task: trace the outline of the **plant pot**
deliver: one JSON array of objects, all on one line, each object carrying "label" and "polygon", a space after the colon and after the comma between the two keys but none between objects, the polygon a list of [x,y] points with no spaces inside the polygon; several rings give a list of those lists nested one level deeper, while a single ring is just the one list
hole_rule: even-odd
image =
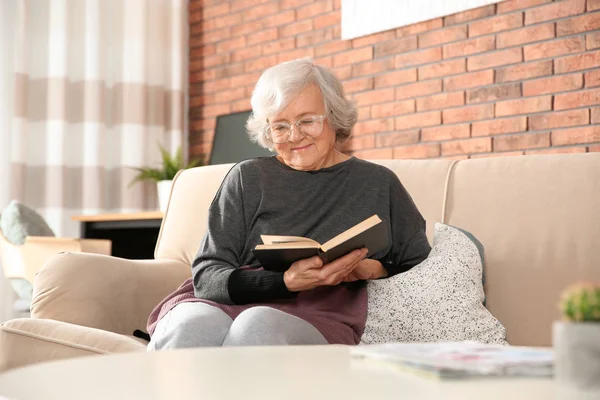
[{"label": "plant pot", "polygon": [[167,208],[168,203],[173,182],[172,180],[157,181],[157,188],[158,196],[159,210],[165,212]]},{"label": "plant pot", "polygon": [[600,390],[600,322],[562,322],[556,321],[553,326],[553,342],[555,353],[555,378],[557,382],[582,390]]}]

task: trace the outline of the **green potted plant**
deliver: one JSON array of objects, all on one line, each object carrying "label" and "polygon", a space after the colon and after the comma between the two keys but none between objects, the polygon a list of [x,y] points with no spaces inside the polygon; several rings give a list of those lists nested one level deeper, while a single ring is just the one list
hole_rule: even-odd
[{"label": "green potted plant", "polygon": [[566,289],[563,294],[560,305],[564,320],[555,322],[553,328],[553,342],[555,353],[555,377],[557,381],[570,386],[585,390],[600,390],[600,284],[588,283],[571,286]]},{"label": "green potted plant", "polygon": [[180,146],[173,157],[164,147],[159,144],[162,160],[162,166],[155,168],[149,167],[137,168],[133,168],[139,172],[130,183],[129,187],[137,182],[147,180],[155,181],[157,185],[158,198],[160,211],[166,211],[173,180],[178,171],[199,166],[204,165],[204,160],[199,158],[191,160],[186,164],[184,163],[182,151]]}]

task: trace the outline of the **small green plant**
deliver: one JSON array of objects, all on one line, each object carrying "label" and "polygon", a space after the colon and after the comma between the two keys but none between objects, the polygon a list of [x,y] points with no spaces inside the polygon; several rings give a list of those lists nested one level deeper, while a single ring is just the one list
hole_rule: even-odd
[{"label": "small green plant", "polygon": [[129,183],[129,187],[137,182],[147,180],[161,181],[164,180],[172,180],[179,170],[191,168],[204,165],[204,160],[201,158],[191,160],[186,164],[184,164],[183,156],[181,147],[178,148],[174,158],[163,146],[159,145],[162,158],[162,166],[158,168],[145,167],[141,168],[137,167],[133,168],[139,172],[137,176]]},{"label": "small green plant", "polygon": [[569,321],[578,322],[600,322],[600,284],[595,284],[590,283],[586,284],[580,284],[569,287],[563,294],[561,302],[561,310],[565,319]]}]

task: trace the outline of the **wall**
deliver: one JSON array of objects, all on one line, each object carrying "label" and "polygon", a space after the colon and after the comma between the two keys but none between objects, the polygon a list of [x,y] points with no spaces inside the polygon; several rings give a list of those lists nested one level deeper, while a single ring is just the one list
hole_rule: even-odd
[{"label": "wall", "polygon": [[359,107],[359,121],[354,130],[354,137],[344,146],[347,152],[365,158],[459,158],[542,153],[600,151],[600,0],[512,0],[348,41],[340,40],[340,0],[232,0],[191,0],[190,7],[190,152],[194,156],[210,152],[217,115],[250,109],[249,98],[261,70],[280,62],[310,55],[321,65],[332,66]]}]

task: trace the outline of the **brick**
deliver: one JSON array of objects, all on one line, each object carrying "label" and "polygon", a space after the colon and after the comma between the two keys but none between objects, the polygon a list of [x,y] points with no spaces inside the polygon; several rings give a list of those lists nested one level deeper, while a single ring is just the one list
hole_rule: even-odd
[{"label": "brick", "polygon": [[343,152],[349,151],[367,149],[375,147],[375,135],[366,135],[362,136],[353,136],[347,141],[341,145]]},{"label": "brick", "polygon": [[409,53],[405,54],[397,55],[395,58],[395,68],[403,68],[405,67],[431,63],[439,61],[442,59],[442,47],[437,47]]},{"label": "brick", "polygon": [[600,123],[600,107],[596,107],[591,109],[591,123],[595,124]]},{"label": "brick", "polygon": [[586,146],[579,146],[577,147],[553,147],[548,149],[538,150],[529,150],[524,153],[528,155],[533,154],[563,154],[582,153],[586,153]]},{"label": "brick", "polygon": [[558,1],[544,6],[525,11],[525,24],[528,25],[562,18],[583,13],[585,10],[585,0],[566,0],[562,1]]},{"label": "brick", "polygon": [[491,68],[504,65],[517,63],[522,61],[522,52],[520,48],[513,48],[475,56],[469,57],[467,63],[467,71],[473,71]]},{"label": "brick", "polygon": [[501,118],[488,121],[476,122],[472,123],[472,136],[476,137],[479,136],[488,136],[512,133],[523,132],[527,130],[527,117],[516,117],[514,118]]},{"label": "brick", "polygon": [[548,39],[555,37],[555,23],[549,23],[547,24],[531,26],[516,30],[501,33],[497,35],[497,48],[502,48],[516,46]]},{"label": "brick", "polygon": [[438,45],[456,41],[461,40],[467,38],[467,25],[457,26],[452,27],[428,32],[421,34],[418,38],[418,42],[419,48],[432,47]]},{"label": "brick", "polygon": [[324,66],[328,68],[333,68],[333,58],[330,56],[325,56],[327,57],[322,57],[315,59],[314,60],[314,61],[316,64]]},{"label": "brick", "polygon": [[363,78],[351,80],[342,81],[344,89],[345,93],[350,93],[373,89],[373,78],[369,77],[367,78]]},{"label": "brick", "polygon": [[208,93],[215,92],[221,90],[225,90],[231,87],[230,84],[231,80],[227,78],[223,79],[215,80],[203,83],[202,89],[203,93]]},{"label": "brick", "polygon": [[262,55],[267,55],[289,50],[295,49],[295,38],[285,38],[287,39],[282,39],[264,44],[261,46],[262,50]]},{"label": "brick", "polygon": [[282,0],[280,1],[281,5],[281,9],[287,9],[292,8],[294,9],[299,7],[313,2],[313,0]]},{"label": "brick", "polygon": [[371,108],[370,106],[366,106],[364,107],[357,107],[358,121],[363,121],[371,118]]},{"label": "brick", "polygon": [[552,110],[552,96],[540,96],[540,97],[520,99],[516,100],[509,100],[496,103],[496,108],[495,113],[497,117],[526,114],[548,111]]},{"label": "brick", "polygon": [[245,35],[268,28],[265,23],[265,20],[258,20],[254,21],[246,21],[241,24],[230,27],[230,37],[242,36]]},{"label": "brick", "polygon": [[577,144],[584,143],[591,143],[600,142],[600,125],[575,128],[556,130],[552,131],[552,144],[556,146]]},{"label": "brick", "polygon": [[526,61],[535,60],[545,58],[551,58],[567,54],[577,53],[585,51],[585,40],[583,36],[577,37],[568,38],[535,44],[529,45],[524,47],[524,56]]},{"label": "brick", "polygon": [[443,57],[444,59],[464,56],[483,52],[490,51],[495,49],[495,39],[492,35],[491,36],[483,37],[450,44],[443,46]]},{"label": "brick", "polygon": [[248,36],[247,40],[247,44],[250,45],[277,40],[278,38],[278,28],[272,28],[258,32],[255,32]]},{"label": "brick", "polygon": [[391,103],[379,104],[371,106],[371,116],[374,118],[379,118],[386,117],[395,116],[412,113],[416,110],[415,104],[415,100],[407,100],[403,101],[398,101]]},{"label": "brick", "polygon": [[364,47],[366,48],[350,50],[340,53],[333,56],[333,62],[334,66],[350,65],[354,63],[362,61],[371,60],[373,56],[373,49],[370,47]]},{"label": "brick", "polygon": [[243,87],[238,87],[238,88],[227,90],[229,91],[218,92],[214,94],[215,103],[227,103],[244,98],[245,96],[245,91]]},{"label": "brick", "polygon": [[259,72],[252,72],[254,73],[242,74],[231,77],[230,81],[231,83],[231,87],[244,86],[254,85],[257,81],[259,77]]},{"label": "brick", "polygon": [[449,75],[453,75],[461,73],[466,71],[466,64],[464,59],[458,59],[454,60],[446,61],[435,64],[419,67],[418,72],[418,76],[419,80],[423,80],[438,77]]},{"label": "brick", "polygon": [[502,157],[517,156],[521,156],[525,153],[522,151],[515,151],[511,152],[503,152],[491,153],[481,154],[471,155],[468,157],[474,159],[481,158],[485,158]]},{"label": "brick", "polygon": [[[227,15],[223,15],[213,19],[203,21],[199,23],[201,26],[203,32],[208,31],[215,29],[219,29],[223,28],[232,27],[242,22],[242,13],[232,13]],[[195,25],[198,20],[194,21],[193,14],[190,18],[190,25]],[[201,16],[201,12],[196,15]]]},{"label": "brick", "polygon": [[262,18],[265,16],[268,16],[276,14],[280,11],[278,2],[268,3],[250,8],[244,11],[244,21],[249,21]]},{"label": "brick", "polygon": [[351,40],[352,47],[359,48],[364,46],[382,43],[391,40],[395,38],[395,33],[392,29],[388,31],[386,31],[369,35],[367,36],[354,39]]},{"label": "brick", "polygon": [[553,63],[552,59],[547,61],[543,61],[521,64],[496,70],[496,82],[498,83],[515,81],[528,79],[548,75],[552,75],[553,71]]},{"label": "brick", "polygon": [[600,69],[598,69],[585,73],[585,87],[587,88],[600,86]]},{"label": "brick", "polygon": [[521,97],[521,85],[518,83],[510,83],[512,84],[497,85],[490,87],[477,88],[469,90],[467,93],[467,103],[471,104],[476,103],[487,102],[512,98]]},{"label": "brick", "polygon": [[229,52],[230,51],[241,48],[245,46],[246,46],[246,38],[244,37],[239,37],[217,43],[216,48],[217,53]]},{"label": "brick", "polygon": [[429,81],[419,82],[415,83],[401,86],[396,88],[395,98],[399,100],[422,96],[440,92],[442,91],[442,80],[427,80]]},{"label": "brick", "polygon": [[485,104],[483,105],[479,105],[453,109],[445,110],[443,112],[443,120],[444,124],[459,123],[459,122],[474,121],[479,120],[490,119],[494,117],[494,104]]},{"label": "brick", "polygon": [[403,37],[417,34],[443,27],[443,18],[437,18],[401,27],[395,29],[396,37]]},{"label": "brick", "polygon": [[353,94],[353,99],[357,102],[359,106],[364,106],[374,104],[389,102],[394,100],[394,88],[386,88],[384,89],[374,90],[372,91]]},{"label": "brick", "polygon": [[587,5],[587,9],[588,13],[590,11],[600,10],[600,0],[588,0]]},{"label": "brick", "polygon": [[402,132],[398,133],[384,134],[380,134],[376,135],[376,140],[375,145],[378,147],[390,147],[406,145],[416,143],[419,141],[419,130],[414,130],[412,131]]},{"label": "brick", "polygon": [[394,130],[394,118],[383,118],[385,119],[380,119],[358,122],[355,126],[353,130],[353,134],[358,136],[368,134],[373,134],[392,131]]},{"label": "brick", "polygon": [[599,67],[597,66],[600,65],[600,51],[595,51],[582,54],[574,55],[556,59],[554,61],[555,73],[561,73],[577,71]]},{"label": "brick", "polygon": [[[256,46],[246,47],[237,50],[231,54],[231,62],[236,62],[243,61],[259,57],[261,54],[261,50],[263,45],[254,45]],[[270,53],[266,53],[265,55],[272,54]]]},{"label": "brick", "polygon": [[523,13],[514,13],[512,14],[500,15],[482,20],[473,22],[469,26],[469,37],[475,37],[512,29],[523,26]]},{"label": "brick", "polygon": [[207,32],[203,32],[200,38],[201,44],[207,44],[219,42],[230,38],[231,37],[229,28],[226,28]]},{"label": "brick", "polygon": [[417,101],[417,111],[427,111],[452,107],[461,106],[465,105],[465,99],[464,92],[452,92],[448,93],[443,93],[427,97],[419,98]]},{"label": "brick", "polygon": [[594,146],[590,146],[586,147],[588,148],[588,152],[600,152],[600,145],[595,145]]},{"label": "brick", "polygon": [[600,48],[600,32],[594,32],[586,35],[586,49],[589,50]]},{"label": "brick", "polygon": [[583,86],[583,74],[572,74],[570,75],[561,75],[548,78],[527,81],[523,83],[523,96],[535,96],[543,94],[554,93],[581,89]]},{"label": "brick", "polygon": [[455,141],[443,142],[441,145],[441,154],[445,156],[449,155],[466,154],[477,153],[492,152],[492,138],[473,138],[471,139],[459,140]]},{"label": "brick", "polygon": [[430,141],[439,141],[457,139],[468,138],[470,135],[470,124],[460,124],[456,125],[446,125],[428,128],[421,129],[421,140],[425,142]]},{"label": "brick", "polygon": [[301,7],[296,10],[296,18],[299,20],[310,18],[317,15],[322,14],[329,12],[333,10],[332,3],[329,1],[319,1],[321,2],[316,2],[312,4]]},{"label": "brick", "polygon": [[444,90],[449,91],[493,84],[494,82],[494,70],[485,70],[482,71],[461,75],[450,77],[444,79]]},{"label": "brick", "polygon": [[215,78],[219,79],[222,78],[230,77],[239,75],[244,73],[244,65],[240,63],[241,64],[232,64],[217,68],[215,71]]},{"label": "brick", "polygon": [[319,29],[334,25],[341,24],[341,14],[338,10],[334,12],[318,16],[313,21],[315,29]]},{"label": "brick", "polygon": [[374,45],[374,58],[380,58],[391,55],[406,52],[417,48],[417,37],[407,37],[403,38],[396,39],[378,44]]},{"label": "brick", "polygon": [[374,84],[375,88],[379,88],[389,86],[397,86],[404,83],[415,82],[417,81],[417,72],[416,68],[405,70],[401,70],[385,73],[375,77]]},{"label": "brick", "polygon": [[503,1],[497,5],[497,10],[498,14],[529,8],[554,1],[552,0],[510,0],[508,1]]},{"label": "brick", "polygon": [[297,35],[301,33],[307,32],[313,30],[313,20],[305,20],[303,21],[299,21],[279,28],[279,33],[281,38],[283,38]]},{"label": "brick", "polygon": [[589,124],[590,117],[590,113],[588,109],[580,109],[578,110],[574,110],[541,114],[529,117],[529,130],[541,130],[555,128],[574,126],[585,125]]},{"label": "brick", "polygon": [[[280,63],[297,59],[306,57],[310,57],[310,58],[314,57],[314,48],[301,48],[294,50],[285,52],[281,52],[277,54],[277,63]],[[274,64],[270,64],[266,67],[273,65]]]},{"label": "brick", "polygon": [[493,147],[494,151],[507,151],[522,150],[534,148],[542,148],[550,146],[550,132],[544,132],[542,133],[531,133],[506,136],[497,136],[493,138]]},{"label": "brick", "polygon": [[495,5],[494,4],[486,6],[477,8],[454,14],[444,17],[444,25],[446,26],[458,24],[466,22],[473,20],[480,19],[491,16],[495,14]]},{"label": "brick", "polygon": [[441,112],[437,111],[432,112],[420,113],[397,117],[395,119],[395,129],[398,131],[431,126],[440,125],[442,121],[441,118]]},{"label": "brick", "polygon": [[588,13],[583,15],[573,18],[557,22],[557,36],[562,36],[571,35],[584,32],[600,29],[600,13]]},{"label": "brick", "polygon": [[271,16],[260,21],[263,25],[263,26],[268,28],[271,27],[275,27],[284,26],[289,24],[295,22],[296,19],[294,10],[287,10]]},{"label": "brick", "polygon": [[554,105],[554,110],[559,110],[582,107],[600,104],[600,89],[592,89],[590,90],[580,91],[576,92],[561,94],[555,96]]},{"label": "brick", "polygon": [[202,7],[202,18],[207,20],[215,17],[221,15],[226,14],[231,11],[230,10],[230,4],[228,3],[222,3],[212,6]]},{"label": "brick", "polygon": [[264,0],[232,0],[234,1],[230,1],[231,5],[231,11],[238,11],[247,9],[261,4],[265,2]]},{"label": "brick", "polygon": [[389,71],[394,69],[394,60],[391,58],[385,58],[387,59],[369,61],[358,64],[352,64],[352,76],[355,77],[367,75],[377,74],[382,72]]},{"label": "brick", "polygon": [[393,159],[393,152],[392,148],[383,148],[381,149],[376,149],[356,151],[352,153],[355,157],[368,160],[379,159]]},{"label": "brick", "polygon": [[418,145],[395,147],[393,150],[393,155],[394,159],[423,159],[436,157],[440,157],[440,144],[419,144]]},{"label": "brick", "polygon": [[277,55],[272,55],[255,59],[245,63],[245,72],[247,73],[257,71],[261,71],[278,63],[281,58],[279,57],[283,54],[288,54],[286,53],[280,53]]},{"label": "brick", "polygon": [[205,105],[202,109],[200,114],[204,117],[212,117],[220,115],[229,114],[230,112],[230,105],[228,104],[219,104],[217,105]]},{"label": "brick", "polygon": [[334,41],[323,44],[321,44],[315,48],[315,53],[317,56],[321,56],[334,54],[351,48],[351,45],[349,41]]}]

